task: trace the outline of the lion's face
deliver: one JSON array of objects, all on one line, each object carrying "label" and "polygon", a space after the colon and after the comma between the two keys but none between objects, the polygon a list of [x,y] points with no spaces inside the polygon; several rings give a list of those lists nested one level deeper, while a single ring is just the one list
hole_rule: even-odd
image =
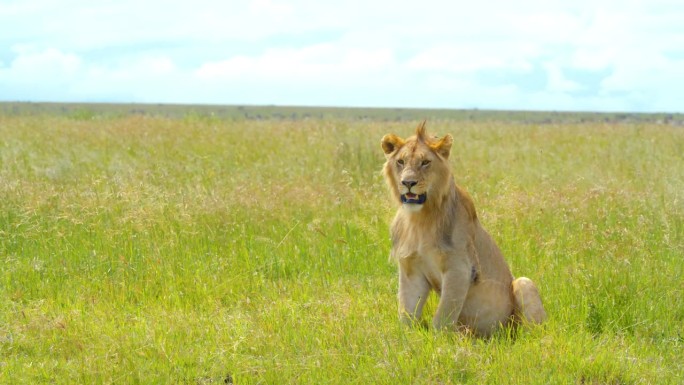
[{"label": "lion's face", "polygon": [[396,199],[401,203],[403,208],[410,212],[418,212],[427,204],[438,202],[445,192],[450,180],[448,158],[452,142],[451,136],[447,135],[441,139],[428,138],[425,132],[424,121],[418,128],[415,135],[405,140],[392,134],[384,135],[381,143],[387,159],[384,168],[384,174],[389,187]]}]

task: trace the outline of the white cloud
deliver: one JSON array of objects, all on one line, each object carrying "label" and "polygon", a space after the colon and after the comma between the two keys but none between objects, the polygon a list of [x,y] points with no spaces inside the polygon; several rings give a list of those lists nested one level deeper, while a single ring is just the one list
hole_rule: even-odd
[{"label": "white cloud", "polygon": [[85,67],[81,58],[74,54],[62,52],[54,48],[43,50],[35,50],[27,46],[18,46],[13,49],[15,57],[5,66],[0,66],[0,100],[59,100],[63,96],[69,93],[69,89],[77,82]]},{"label": "white cloud", "polygon": [[576,82],[570,80],[565,77],[561,68],[556,64],[551,62],[543,63],[544,70],[545,68],[547,75],[547,90],[554,93],[561,92],[573,92],[582,90],[584,88]]},{"label": "white cloud", "polygon": [[435,45],[421,51],[408,61],[405,65],[410,69],[429,71],[474,72],[483,70],[496,69],[506,69],[516,71],[529,71],[531,67],[531,60],[535,59],[539,54],[538,48],[530,44],[515,42],[509,45],[503,46],[491,43],[467,43]]},{"label": "white cloud", "polygon": [[29,79],[36,76],[43,78],[71,76],[75,75],[82,66],[82,61],[77,55],[65,53],[53,48],[41,51],[35,51],[29,47],[23,46],[16,46],[13,51],[17,54],[16,58],[11,62],[9,70],[16,76]]},{"label": "white cloud", "polygon": [[15,47],[0,51],[0,99],[43,99],[219,103],[337,104],[346,105],[506,108],[682,110],[676,100],[684,99],[684,8],[669,0],[645,2],[604,1],[550,2],[539,0],[476,2],[428,1],[421,3],[401,4],[387,0],[374,1],[350,0],[343,5],[301,0],[257,0],[242,2],[216,2],[207,0],[134,2],[130,0],[87,2],[77,0],[34,0],[0,3],[0,47]]},{"label": "white cloud", "polygon": [[271,49],[258,56],[237,56],[221,61],[204,63],[194,74],[199,78],[205,80],[237,80],[254,79],[267,80],[272,82],[296,84],[300,82],[315,81],[335,84],[359,77],[363,78],[380,73],[386,68],[390,68],[395,64],[392,52],[386,49],[378,50],[362,50],[350,48],[344,48],[331,44],[320,44],[297,49]]}]

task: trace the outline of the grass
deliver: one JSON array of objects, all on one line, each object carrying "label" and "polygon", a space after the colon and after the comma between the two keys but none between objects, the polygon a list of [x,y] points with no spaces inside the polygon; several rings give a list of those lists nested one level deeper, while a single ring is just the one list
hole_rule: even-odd
[{"label": "grass", "polygon": [[[444,120],[427,123],[433,131],[455,135],[452,163],[457,180],[474,196],[482,222],[499,243],[515,274],[532,277],[540,286],[550,320],[537,329],[504,330],[487,341],[454,334],[401,327],[396,317],[396,269],[389,261],[388,223],[394,214],[379,171],[384,160],[378,140],[386,131],[408,135],[416,123],[346,119],[270,120],[225,120],[192,114],[184,118],[137,116],[106,117],[47,114],[34,116],[0,116],[0,383],[270,384],[274,383],[357,384],[502,384],[675,384],[683,382],[684,267],[684,131],[679,127],[649,123],[537,124]],[[437,301],[432,297],[426,313],[433,312]]]},{"label": "grass", "polygon": [[99,118],[117,118],[132,115],[154,117],[177,118],[203,118],[208,117],[226,120],[304,120],[308,119],[325,120],[357,120],[393,122],[422,120],[427,119],[431,121],[442,120],[477,122],[500,121],[531,124],[604,122],[641,124],[650,122],[680,126],[684,125],[684,114],[680,113],[567,112],[557,111],[520,111],[464,109],[366,108],[293,106],[215,105],[143,104],[71,103],[0,102],[0,114],[11,116],[35,116],[58,115],[67,116],[76,120],[89,120]]}]

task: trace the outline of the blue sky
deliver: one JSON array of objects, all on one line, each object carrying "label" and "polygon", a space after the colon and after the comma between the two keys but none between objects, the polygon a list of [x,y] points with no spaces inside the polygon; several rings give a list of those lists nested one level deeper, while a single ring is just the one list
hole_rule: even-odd
[{"label": "blue sky", "polygon": [[348,0],[335,2],[292,0],[215,1],[73,0],[0,0],[0,101],[108,102],[301,105],[501,109],[520,110],[684,112],[684,6],[680,0],[620,1],[585,0],[565,1],[448,1]]}]

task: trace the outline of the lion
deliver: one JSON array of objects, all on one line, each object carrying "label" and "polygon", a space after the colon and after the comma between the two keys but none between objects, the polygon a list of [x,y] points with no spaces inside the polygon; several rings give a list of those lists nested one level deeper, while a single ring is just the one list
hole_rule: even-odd
[{"label": "lion", "polygon": [[490,336],[498,327],[513,323],[541,324],[545,319],[546,315],[538,289],[532,281],[525,277],[514,278],[499,248],[479,221],[472,199],[468,193],[456,184],[448,161],[454,138],[448,134],[441,138],[427,136],[424,120],[417,128],[414,136],[404,139],[392,134],[385,135],[380,142],[386,157],[383,173],[393,199],[400,206],[391,225],[391,247],[390,258],[398,262],[399,278],[398,298],[400,321],[410,325],[420,323],[423,308],[432,289],[440,296],[433,324],[436,329],[457,330],[481,336]]}]

